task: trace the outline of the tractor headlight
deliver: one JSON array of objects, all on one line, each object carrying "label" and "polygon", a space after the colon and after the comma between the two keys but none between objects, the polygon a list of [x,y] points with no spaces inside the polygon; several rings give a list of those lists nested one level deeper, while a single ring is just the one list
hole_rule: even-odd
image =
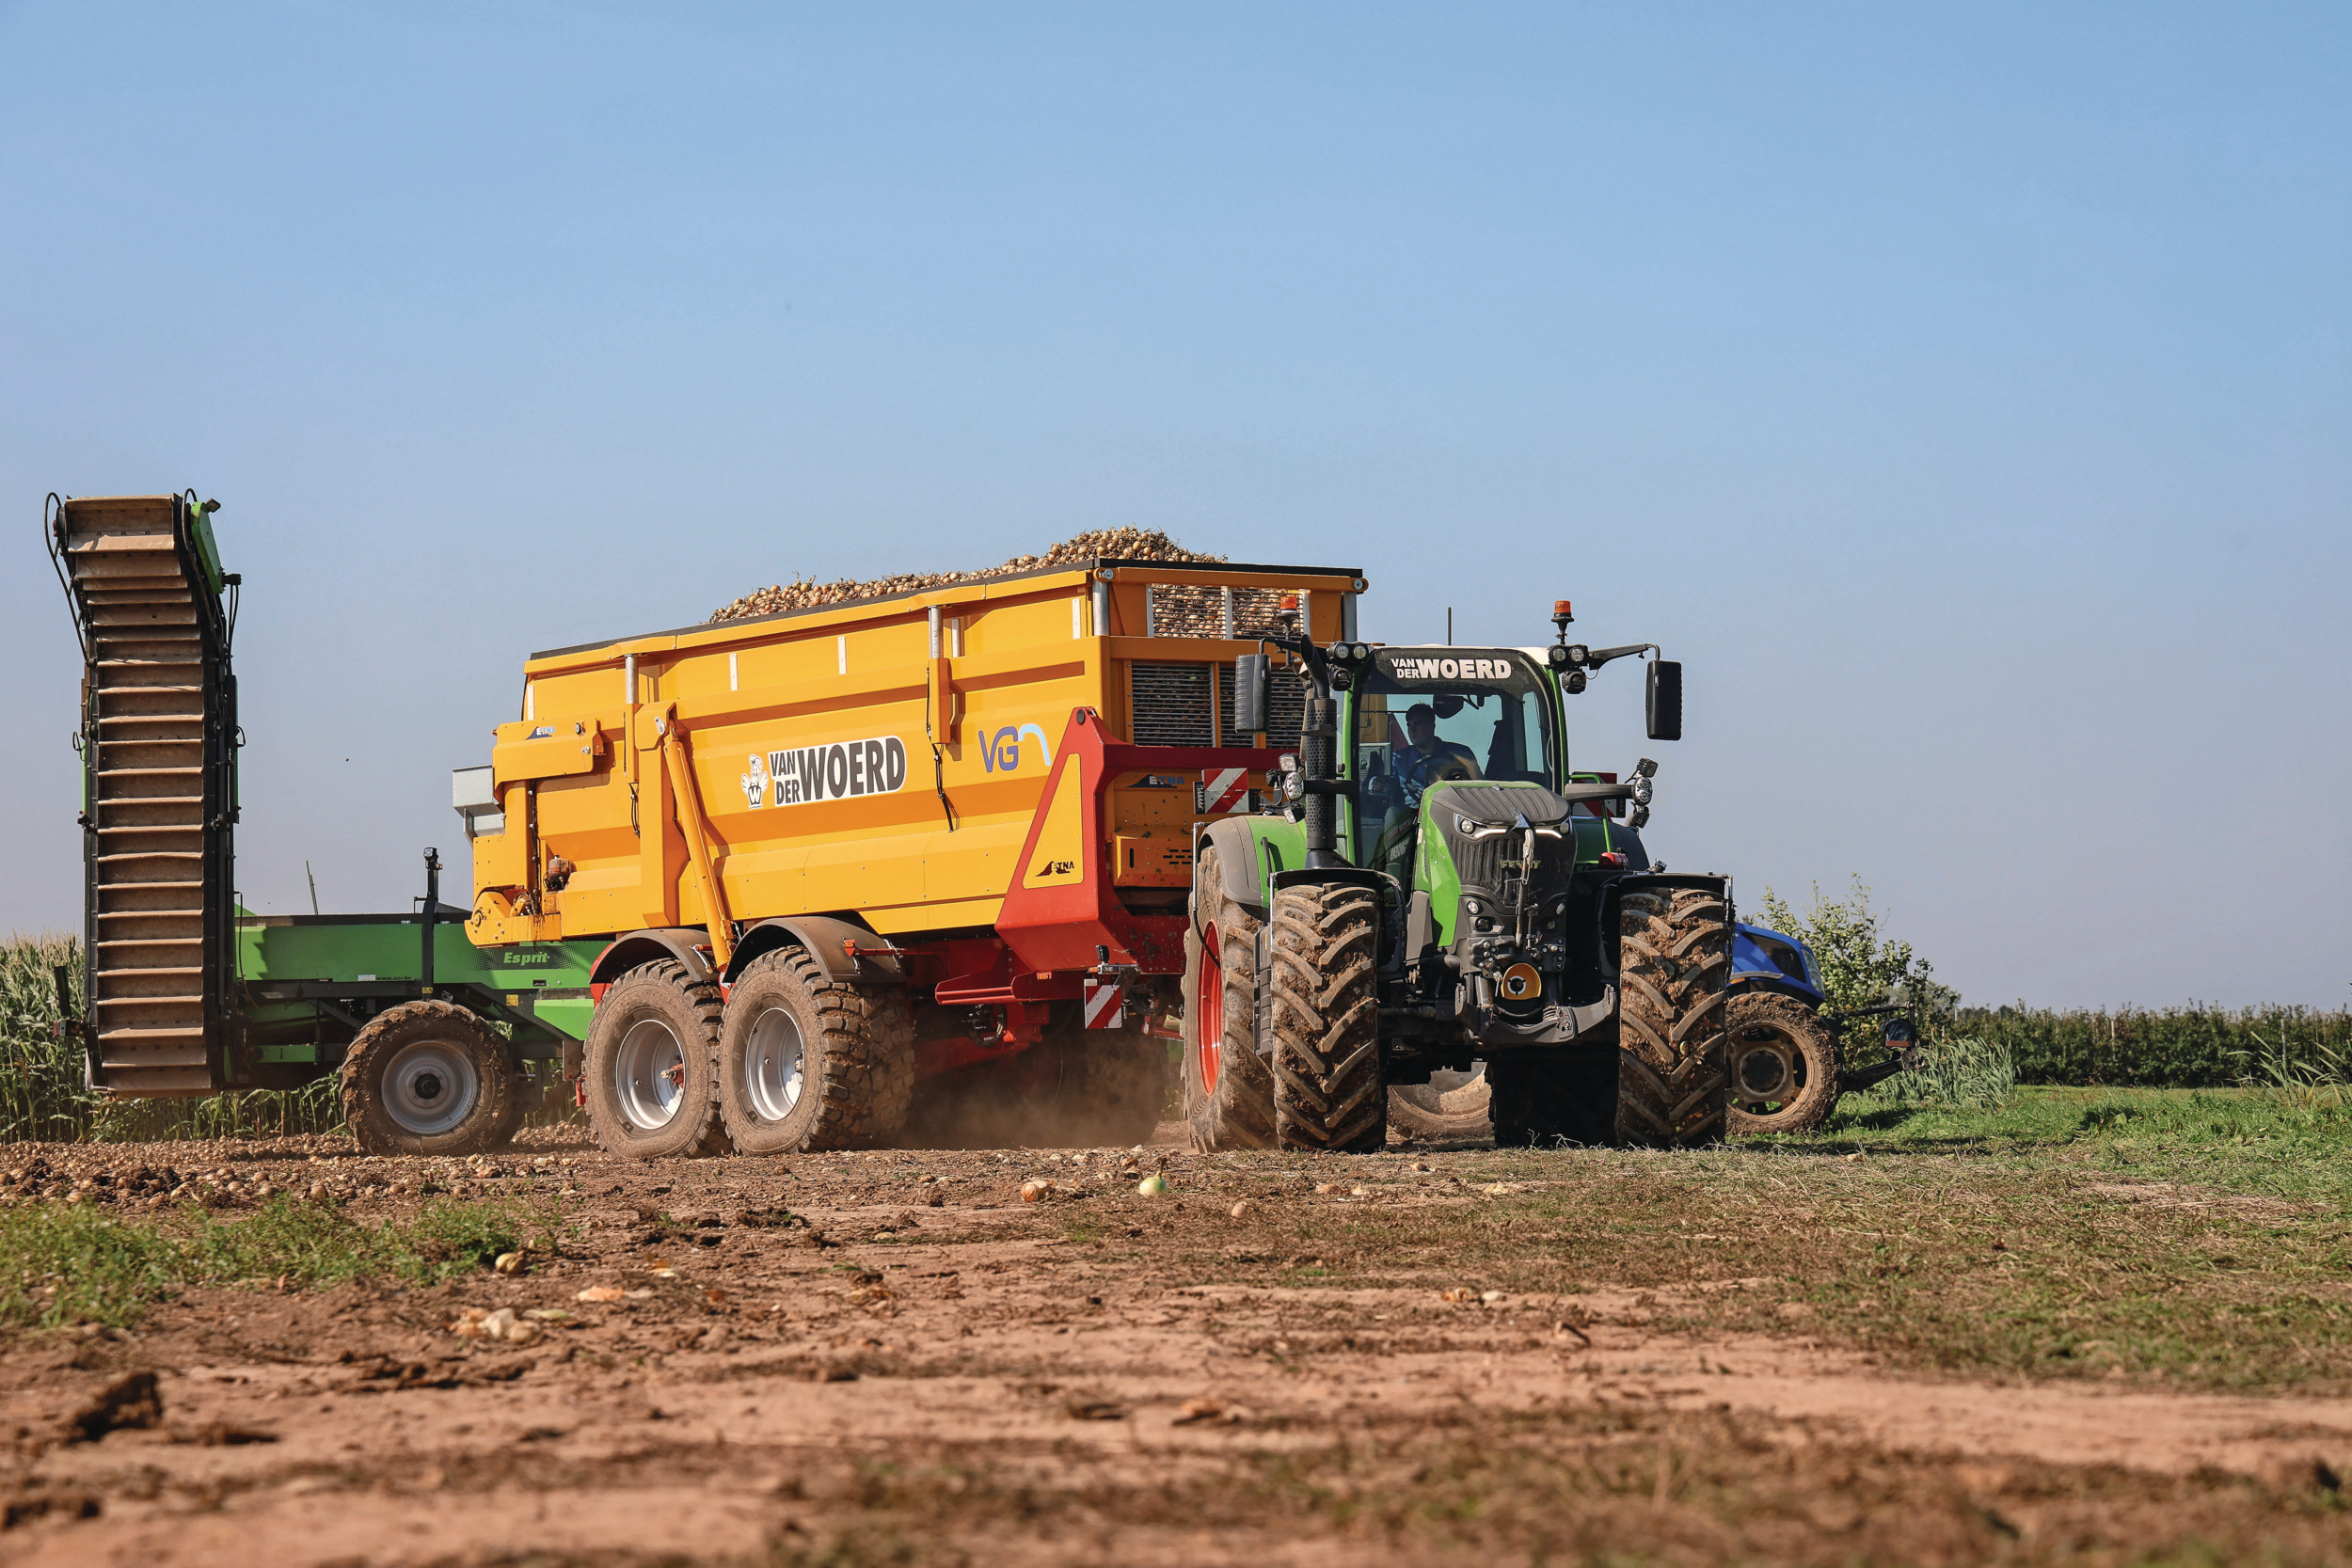
[{"label": "tractor headlight", "polygon": [[1294,770],[1283,775],[1282,793],[1285,799],[1294,802],[1302,800],[1306,792],[1303,774]]},{"label": "tractor headlight", "polygon": [[1646,807],[1651,803],[1654,793],[1654,785],[1650,777],[1637,774],[1630,782],[1630,798],[1637,806]]}]

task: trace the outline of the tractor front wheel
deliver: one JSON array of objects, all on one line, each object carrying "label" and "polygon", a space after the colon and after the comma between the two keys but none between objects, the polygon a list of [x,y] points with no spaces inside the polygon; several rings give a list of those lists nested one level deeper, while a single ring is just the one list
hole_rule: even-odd
[{"label": "tractor front wheel", "polygon": [[1286,1149],[1374,1153],[1385,1145],[1387,1100],[1381,1076],[1376,996],[1377,896],[1370,888],[1325,883],[1278,889],[1271,913],[1276,1132],[1279,1146]]},{"label": "tractor front wheel", "polygon": [[345,1119],[363,1154],[456,1155],[490,1151],[510,1142],[525,1113],[525,1086],[507,1042],[478,1016],[453,1003],[421,1000],[391,1006],[365,1025],[347,1049],[341,1071],[341,1095]]},{"label": "tractor front wheel", "polygon": [[1204,848],[1197,871],[1193,927],[1185,936],[1184,1087],[1186,1117],[1194,1148],[1201,1152],[1266,1148],[1275,1143],[1275,1093],[1271,1072],[1256,1040],[1259,986],[1255,951],[1261,922],[1224,895],[1217,847]]},{"label": "tractor front wheel", "polygon": [[1840,1065],[1836,1041],[1814,1011],[1791,996],[1752,992],[1733,998],[1728,1006],[1730,1106],[1726,1117],[1729,1132],[1743,1135],[1812,1132],[1825,1123],[1837,1103]]},{"label": "tractor front wheel", "polygon": [[1619,1080],[1615,1120],[1617,1134],[1626,1143],[1662,1147],[1688,1147],[1716,1143],[1724,1136],[1729,1081],[1725,1020],[1731,930],[1725,900],[1714,891],[1688,888],[1647,888],[1626,894],[1620,907]]}]

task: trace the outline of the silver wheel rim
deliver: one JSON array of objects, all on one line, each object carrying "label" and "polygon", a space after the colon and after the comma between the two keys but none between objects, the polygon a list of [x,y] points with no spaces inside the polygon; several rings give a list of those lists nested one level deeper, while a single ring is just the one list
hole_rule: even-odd
[{"label": "silver wheel rim", "polygon": [[624,1034],[614,1056],[613,1085],[622,1112],[629,1122],[641,1130],[659,1131],[675,1119],[683,1092],[685,1055],[679,1041],[671,1029],[660,1020],[648,1018],[636,1022]]},{"label": "silver wheel rim", "polygon": [[755,1022],[745,1044],[743,1061],[748,1099],[760,1120],[773,1122],[784,1120],[798,1104],[805,1085],[806,1056],[802,1032],[787,1009],[771,1006]]},{"label": "silver wheel rim", "polygon": [[387,1062],[383,1076],[383,1103],[389,1117],[406,1133],[423,1138],[446,1133],[463,1123],[480,1101],[480,1077],[469,1052],[453,1041],[421,1040],[401,1047]]}]

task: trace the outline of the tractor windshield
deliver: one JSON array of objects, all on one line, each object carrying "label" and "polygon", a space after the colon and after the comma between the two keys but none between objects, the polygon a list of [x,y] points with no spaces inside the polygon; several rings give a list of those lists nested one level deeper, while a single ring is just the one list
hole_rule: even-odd
[{"label": "tractor windshield", "polygon": [[1465,655],[1454,650],[1382,650],[1359,674],[1353,696],[1358,860],[1402,821],[1412,819],[1429,784],[1448,780],[1510,780],[1553,786],[1559,777],[1557,742],[1541,682],[1548,676],[1519,656]]}]

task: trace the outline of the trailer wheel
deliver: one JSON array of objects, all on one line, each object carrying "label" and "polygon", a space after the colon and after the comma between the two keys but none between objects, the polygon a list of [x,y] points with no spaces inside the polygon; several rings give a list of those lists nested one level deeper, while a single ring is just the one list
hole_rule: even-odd
[{"label": "trailer wheel", "polygon": [[719,1117],[717,1045],[722,1006],[716,983],[694,980],[681,963],[666,959],[631,968],[609,987],[594,1011],[586,1042],[582,1076],[592,1131],[608,1153],[636,1160],[716,1154],[726,1149],[726,1134]]},{"label": "trailer wheel", "polygon": [[730,990],[719,1049],[720,1101],[726,1131],[739,1153],[760,1154],[877,1147],[896,1136],[907,1119],[914,1085],[914,1031],[907,993],[898,986],[852,984],[831,980],[805,949],[787,946],[764,955],[746,966]]},{"label": "trailer wheel", "polygon": [[1278,889],[1272,912],[1273,1021],[1276,1124],[1279,1146],[1291,1150],[1375,1152],[1385,1145],[1387,1099],[1381,1078],[1375,987],[1377,905],[1375,893],[1361,887],[1327,884]]},{"label": "trailer wheel", "polygon": [[1745,1135],[1811,1132],[1825,1123],[1838,1101],[1840,1065],[1836,1042],[1816,1013],[1793,997],[1762,991],[1733,997],[1728,1006],[1730,1104],[1726,1121],[1730,1133]]},{"label": "trailer wheel", "polygon": [[1686,1147],[1715,1143],[1724,1136],[1728,1086],[1725,987],[1730,972],[1730,928],[1725,903],[1716,892],[1696,889],[1647,889],[1627,894],[1621,903],[1621,921],[1617,1135],[1627,1143],[1666,1147]]},{"label": "trailer wheel", "polygon": [[362,1152],[373,1154],[452,1155],[489,1151],[509,1142],[523,1115],[523,1085],[507,1042],[477,1015],[455,1004],[420,999],[389,1008],[364,1026],[346,1050],[339,1085],[344,1117]]},{"label": "trailer wheel", "polygon": [[1197,870],[1195,920],[1185,938],[1184,1082],[1186,1118],[1194,1149],[1201,1152],[1268,1148],[1275,1143],[1274,1084],[1266,1058],[1257,1051],[1256,1031],[1260,978],[1256,966],[1256,942],[1261,922],[1224,895],[1216,847],[1204,848]]}]

